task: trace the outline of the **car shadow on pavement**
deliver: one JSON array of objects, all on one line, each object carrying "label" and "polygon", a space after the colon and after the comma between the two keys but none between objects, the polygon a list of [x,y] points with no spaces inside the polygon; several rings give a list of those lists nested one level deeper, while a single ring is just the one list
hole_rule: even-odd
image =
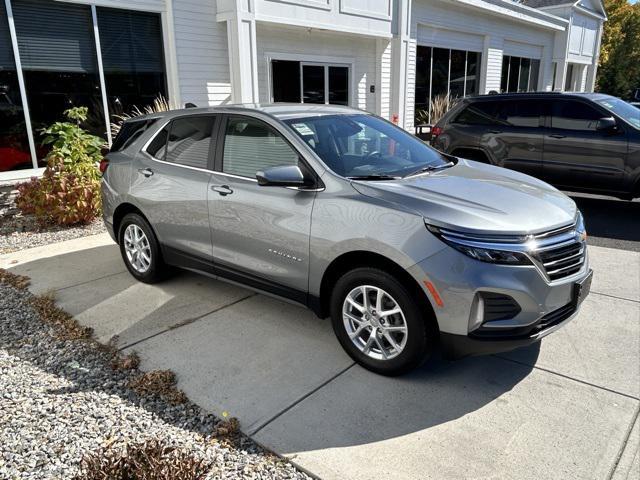
[{"label": "car shadow on pavement", "polygon": [[[634,202],[610,198],[573,194],[569,194],[583,214],[588,233],[591,238],[596,237],[599,241],[589,242],[602,246],[609,246],[614,248],[618,246],[629,247],[629,242],[640,242],[640,227],[637,222],[640,217],[640,202]],[[611,242],[603,242],[599,239],[607,239]],[[634,247],[640,251],[640,244]]]},{"label": "car shadow on pavement", "polygon": [[[539,353],[539,344],[526,347],[517,363],[491,356],[470,358],[454,362],[442,360],[437,356],[424,366],[402,377],[389,378],[376,375],[357,366],[344,354],[333,334],[329,321],[318,319],[308,310],[202,276],[183,271],[164,283],[148,285],[137,282],[126,272],[115,272],[109,262],[92,262],[92,258],[118,260],[114,254],[115,244],[22,263],[11,269],[15,273],[28,272],[34,284],[51,282],[42,280],[63,265],[77,278],[76,285],[66,286],[56,293],[59,305],[76,315],[81,324],[92,326],[103,343],[114,335],[129,335],[123,345],[137,344],[132,349],[141,353],[143,369],[171,369],[177,374],[179,387],[198,405],[218,415],[225,409],[238,417],[245,433],[252,434],[263,430],[275,434],[270,424],[286,425],[286,438],[296,438],[295,446],[283,445],[281,451],[315,449],[358,445],[394,438],[434,427],[461,418],[494,402],[518,385],[532,370]],[[77,368],[72,368],[69,377],[81,389],[103,389],[100,377],[83,379]],[[47,370],[47,359],[26,359]],[[305,411],[309,402],[320,402],[320,410],[314,407],[311,414]],[[321,429],[324,435],[308,434]],[[277,439],[266,444],[278,446]]]}]

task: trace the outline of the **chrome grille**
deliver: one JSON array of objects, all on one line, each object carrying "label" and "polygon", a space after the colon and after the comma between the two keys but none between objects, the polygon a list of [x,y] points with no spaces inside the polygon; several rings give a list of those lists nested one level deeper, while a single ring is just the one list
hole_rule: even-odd
[{"label": "chrome grille", "polygon": [[[585,261],[586,247],[585,243],[574,236],[570,241],[563,235],[561,240],[555,246],[553,243],[533,252],[532,256],[537,260],[549,279],[552,281],[559,280],[574,274],[580,271]],[[554,237],[547,237],[551,239]]]}]

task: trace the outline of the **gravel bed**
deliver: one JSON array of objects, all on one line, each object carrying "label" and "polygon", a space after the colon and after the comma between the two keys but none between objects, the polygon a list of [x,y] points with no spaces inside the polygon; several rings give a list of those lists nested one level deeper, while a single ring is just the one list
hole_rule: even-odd
[{"label": "gravel bed", "polygon": [[0,255],[24,249],[72,239],[84,236],[99,234],[106,231],[102,219],[97,219],[89,224],[71,227],[64,227],[56,225],[40,226],[33,215],[24,215],[15,207],[15,197],[17,193],[14,186],[2,186],[0,190]]},{"label": "gravel bed", "polygon": [[82,456],[108,445],[120,449],[127,443],[155,439],[186,449],[197,458],[204,458],[214,466],[207,479],[247,478],[256,479],[310,479],[307,475],[297,470],[289,463],[262,449],[245,436],[239,434],[231,440],[211,438],[208,434],[219,421],[192,403],[172,405],[158,397],[140,397],[126,386],[134,372],[111,369],[110,354],[90,340],[60,340],[49,325],[42,323],[30,304],[31,293],[0,283],[0,413],[0,478],[48,479],[57,478],[71,479],[78,474]]}]

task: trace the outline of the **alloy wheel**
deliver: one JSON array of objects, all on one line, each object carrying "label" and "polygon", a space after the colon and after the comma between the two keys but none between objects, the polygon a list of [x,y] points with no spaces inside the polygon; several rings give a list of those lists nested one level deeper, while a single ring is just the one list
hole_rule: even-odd
[{"label": "alloy wheel", "polygon": [[151,267],[152,255],[149,241],[143,230],[137,224],[131,224],[126,227],[124,234],[124,247],[128,262],[137,273],[145,273]]},{"label": "alloy wheel", "polygon": [[371,358],[378,360],[389,360],[399,355],[405,347],[408,336],[408,330],[406,320],[403,312],[396,300],[387,292],[381,288],[369,285],[361,285],[351,290],[344,300],[342,311],[344,326],[349,337],[355,346],[363,353]]}]

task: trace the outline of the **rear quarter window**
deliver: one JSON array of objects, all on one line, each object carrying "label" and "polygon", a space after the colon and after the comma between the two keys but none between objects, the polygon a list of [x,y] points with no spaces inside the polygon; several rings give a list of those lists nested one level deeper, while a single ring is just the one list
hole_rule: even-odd
[{"label": "rear quarter window", "polygon": [[499,109],[499,102],[491,101],[487,101],[483,102],[475,102],[471,103],[460,112],[455,118],[454,123],[457,123],[473,125],[493,125],[497,123],[497,113]]},{"label": "rear quarter window", "polygon": [[157,119],[144,119],[142,120],[130,120],[126,121],[122,124],[118,133],[112,144],[110,151],[115,152],[123,150],[137,140]]}]

